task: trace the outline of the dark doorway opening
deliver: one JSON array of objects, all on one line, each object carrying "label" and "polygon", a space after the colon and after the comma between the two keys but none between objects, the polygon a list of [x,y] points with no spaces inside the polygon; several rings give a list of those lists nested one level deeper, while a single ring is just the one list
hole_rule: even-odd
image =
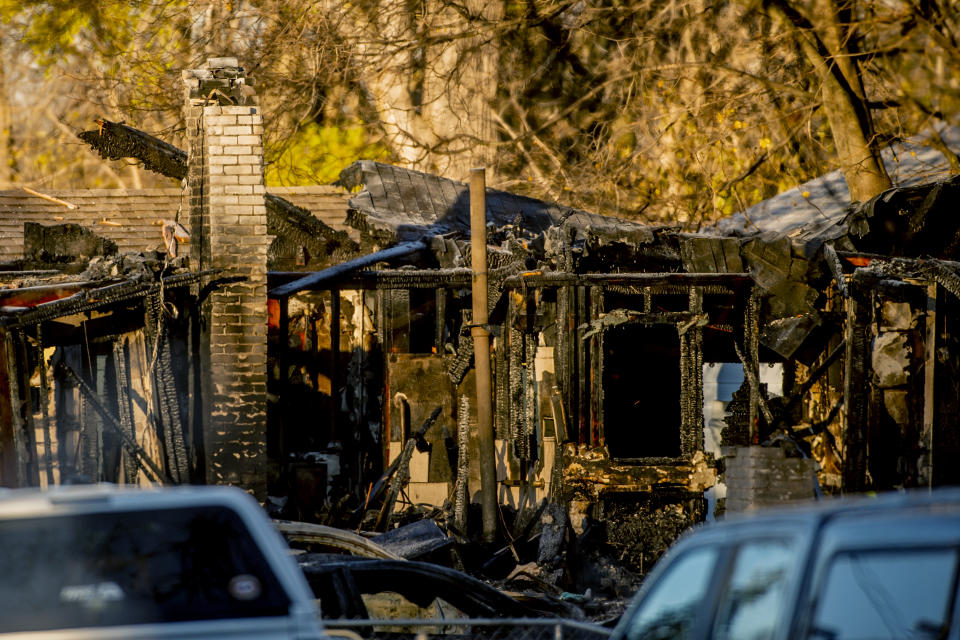
[{"label": "dark doorway opening", "polygon": [[679,334],[673,325],[626,325],[607,330],[604,336],[603,386],[604,390],[604,426],[606,443],[613,459],[659,457],[679,457],[681,453],[680,428],[680,379]]}]

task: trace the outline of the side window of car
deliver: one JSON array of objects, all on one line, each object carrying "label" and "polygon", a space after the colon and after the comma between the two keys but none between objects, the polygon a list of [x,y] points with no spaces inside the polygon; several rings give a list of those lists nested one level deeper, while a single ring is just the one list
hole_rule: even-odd
[{"label": "side window of car", "polygon": [[655,583],[627,624],[625,634],[626,640],[684,640],[693,637],[697,615],[708,590],[719,553],[718,548],[710,546],[691,550],[677,557]]},{"label": "side window of car", "polygon": [[713,640],[764,640],[773,637],[778,622],[785,613],[791,566],[796,558],[793,541],[784,539],[772,539],[744,543],[737,551],[729,579],[721,593],[713,630]]},{"label": "side window of car", "polygon": [[900,638],[946,638],[953,600],[958,555],[956,549],[846,551],[833,557],[823,585],[816,597],[816,609],[807,638],[827,638],[834,640],[869,638],[878,640]]}]

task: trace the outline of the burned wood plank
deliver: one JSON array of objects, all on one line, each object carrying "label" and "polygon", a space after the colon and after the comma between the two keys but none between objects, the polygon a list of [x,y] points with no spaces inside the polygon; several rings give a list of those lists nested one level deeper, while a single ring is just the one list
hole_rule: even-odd
[{"label": "burned wood plank", "polygon": [[280,197],[268,193],[264,196],[267,209],[267,233],[276,237],[269,250],[272,265],[284,257],[279,255],[279,244],[295,244],[303,247],[308,253],[307,264],[318,264],[324,267],[335,265],[355,256],[361,248],[346,232],[334,230],[305,209],[299,207]]},{"label": "burned wood plank", "polygon": [[376,523],[375,530],[385,531],[389,528],[396,502],[404,486],[409,482],[410,476],[409,462],[414,450],[417,446],[418,441],[423,439],[424,435],[440,415],[443,409],[442,405],[436,407],[431,414],[424,422],[415,434],[411,434],[405,443],[402,453],[398,459],[391,485]]},{"label": "burned wood plank", "polygon": [[118,160],[128,158],[140,159],[145,168],[170,178],[181,180],[187,176],[187,154],[178,148],[155,137],[121,123],[116,123],[98,118],[99,129],[79,133],[78,137],[92,147],[103,158],[109,160]]},{"label": "burned wood plank", "polygon": [[661,287],[674,286],[679,287],[716,285],[729,288],[729,292],[733,293],[750,281],[750,277],[744,274],[686,273],[637,273],[581,274],[558,272],[550,273],[533,272],[505,278],[504,287],[538,287],[561,286],[631,284],[642,286]]},{"label": "burned wood plank", "polygon": [[18,433],[22,422],[19,383],[15,365],[15,356],[12,352],[13,342],[9,332],[0,331],[0,479],[5,487],[26,487],[26,472],[24,466],[23,454],[21,450],[22,434]]},{"label": "burned wood plank", "polygon": [[179,398],[173,367],[169,330],[164,319],[163,302],[159,293],[145,298],[145,325],[147,340],[152,344],[151,367],[154,379],[155,402],[159,410],[159,427],[163,440],[168,473],[173,481],[179,483],[189,482],[189,454],[180,412]]},{"label": "burned wood plank", "polygon": [[870,284],[868,279],[856,273],[849,287],[850,297],[846,300],[847,312],[844,384],[844,401],[846,422],[844,434],[842,480],[844,490],[850,492],[862,491],[866,486],[866,460],[865,441],[868,424],[868,418],[871,332],[870,325],[872,314]]},{"label": "burned wood plank", "polygon": [[43,457],[47,486],[51,488],[54,484],[53,464],[51,419],[49,413],[49,389],[47,371],[48,364],[46,358],[42,327],[38,325],[37,334],[36,357],[40,380],[40,398],[42,427],[44,442]]},{"label": "burned wood plank", "polygon": [[[604,336],[602,331],[591,336],[586,346],[589,350],[590,418],[591,442],[598,443],[603,442],[604,400],[603,368],[604,360],[603,356]],[[594,286],[589,288],[589,316],[592,320],[599,317],[605,310],[605,298],[603,288],[599,286]],[[584,340],[588,339],[584,334]]]}]

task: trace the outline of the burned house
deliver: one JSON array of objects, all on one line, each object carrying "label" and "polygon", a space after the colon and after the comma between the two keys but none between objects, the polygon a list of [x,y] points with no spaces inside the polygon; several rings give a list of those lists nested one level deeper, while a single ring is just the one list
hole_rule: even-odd
[{"label": "burned house", "polygon": [[[894,189],[866,203],[780,229],[730,225],[698,233],[638,224],[486,188],[488,322],[497,502],[521,523],[545,517],[544,501],[559,502],[578,535],[602,523],[606,540],[642,572],[682,528],[715,512],[716,485],[725,485],[727,510],[814,496],[816,484],[833,493],[956,482],[947,460],[959,446],[956,330],[958,225],[952,213],[959,183],[955,179]],[[106,460],[110,433],[151,434],[153,450],[126,452],[132,463],[149,457],[163,480],[237,483],[282,499],[287,517],[385,527],[403,506],[427,505],[460,513],[481,494],[477,410],[469,188],[461,181],[360,160],[342,173],[337,191],[267,189],[263,187],[259,115],[235,61],[227,59],[185,75],[189,148],[186,154],[131,128],[106,122],[82,137],[106,157],[134,157],[185,185],[165,193],[179,202],[147,213],[155,253],[141,279],[128,278],[122,261],[102,261],[129,297],[113,298],[79,290],[53,308],[46,299],[6,304],[9,412],[16,414],[10,443],[42,459],[46,444],[100,442],[79,449]],[[107,241],[134,219],[134,207],[46,205]],[[161,244],[157,219],[183,223],[191,237],[176,274],[170,270],[171,244]],[[153,387],[123,392],[125,375],[146,369]],[[45,467],[35,462],[7,484],[31,484]],[[729,396],[717,393],[717,379],[728,372]],[[61,401],[57,385],[80,391]],[[64,357],[74,375],[50,365]],[[102,460],[85,467],[104,477]],[[130,362],[131,338],[140,361]]]}]

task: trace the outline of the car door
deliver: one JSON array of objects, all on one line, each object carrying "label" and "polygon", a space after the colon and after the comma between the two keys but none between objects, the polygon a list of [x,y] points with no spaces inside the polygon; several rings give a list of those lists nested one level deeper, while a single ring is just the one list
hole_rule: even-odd
[{"label": "car door", "polygon": [[614,636],[628,640],[768,640],[783,637],[789,625],[800,565],[799,537],[784,533],[741,540],[731,539],[677,550],[664,568],[648,578],[651,582],[642,589],[635,604],[625,615]]},{"label": "car door", "polygon": [[784,636],[789,625],[794,593],[801,569],[798,550],[798,538],[791,536],[771,536],[745,540],[732,548],[725,572],[719,580],[716,603],[712,613],[709,634],[710,640],[773,640]]},{"label": "car door", "polygon": [[725,546],[718,544],[702,544],[679,548],[666,559],[666,563],[649,576],[634,602],[613,634],[614,638],[625,640],[693,640],[701,637],[705,616],[704,603],[709,600],[717,570],[725,555]]}]

